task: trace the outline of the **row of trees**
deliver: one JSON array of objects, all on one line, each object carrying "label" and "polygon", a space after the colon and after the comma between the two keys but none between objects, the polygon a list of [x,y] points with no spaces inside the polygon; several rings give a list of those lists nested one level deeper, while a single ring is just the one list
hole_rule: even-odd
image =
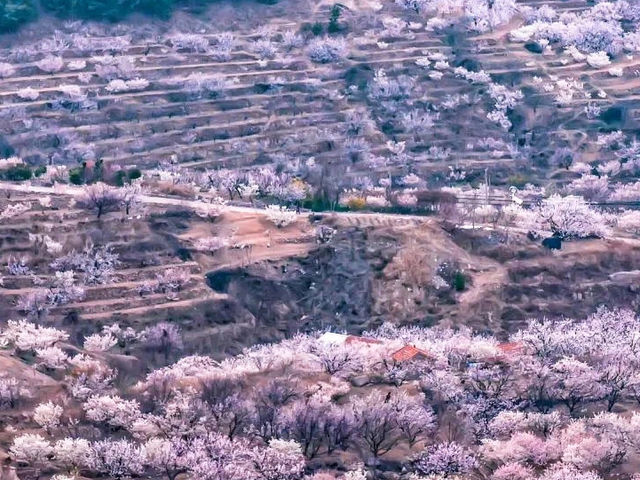
[{"label": "row of trees", "polygon": [[[632,204],[640,199],[640,182],[611,184],[608,175],[599,173],[598,169],[608,168],[614,174],[620,172],[620,164],[608,165],[592,167],[584,163],[577,163],[570,167],[582,176],[567,184],[564,195],[555,194],[545,198],[545,191],[530,186],[515,195],[518,202],[510,204],[507,195],[498,189],[465,189],[458,187],[445,188],[440,192],[425,192],[426,182],[419,175],[411,174],[396,178],[382,178],[376,187],[369,178],[360,177],[352,179],[351,185],[358,186],[342,190],[338,198],[339,204],[350,209],[372,208],[376,209],[401,208],[410,211],[422,208],[441,209],[451,223],[491,223],[517,227],[542,235],[550,232],[563,238],[604,237],[612,226],[632,233],[640,229],[640,216],[635,211],[619,209],[606,212],[588,203],[607,201],[622,207],[628,203]],[[209,214],[218,214],[228,199],[250,201],[260,198],[285,205],[270,205],[266,210],[268,218],[279,227],[295,222],[296,214],[284,206],[300,206],[322,192],[315,192],[309,182],[322,181],[322,173],[315,164],[298,164],[278,172],[277,168],[266,167],[240,172],[222,169],[184,175],[180,170],[160,170],[154,173],[163,181],[200,187],[218,195],[215,204],[203,204],[203,208],[209,208]],[[140,205],[143,192],[142,181],[137,178],[119,189],[100,182],[87,185],[75,199],[75,205],[94,212],[99,220],[105,212],[123,209],[127,216]],[[29,209],[27,205],[15,204],[7,207],[0,215],[5,217],[16,216]],[[502,206],[492,204],[489,199],[497,196],[504,200]],[[517,195],[523,196],[529,206],[521,206],[522,201]]]},{"label": "row of trees", "polygon": [[[431,0],[396,0],[396,4],[409,13],[425,16],[436,15],[429,20],[432,25],[439,25],[452,23],[452,19],[462,24],[471,31],[486,32],[509,22],[518,11],[518,7],[515,0],[451,0],[447,1]],[[441,21],[444,16],[446,22]]]},{"label": "row of trees", "polygon": [[[511,32],[510,37],[512,41],[525,42],[534,41],[544,45],[567,47],[573,47],[583,54],[601,53],[605,55],[617,55],[624,51],[631,52],[637,51],[640,46],[640,42],[635,27],[640,17],[638,7],[632,2],[619,1],[615,2],[600,2],[592,7],[579,12],[566,12],[558,13],[553,8],[548,6],[538,9],[527,7],[523,8],[522,13],[528,23]],[[583,55],[581,60],[586,59]]]},{"label": "row of trees", "polygon": [[[15,432],[9,451],[15,461],[36,470],[71,475],[86,473],[121,478],[134,475],[164,476],[169,480],[184,472],[214,480],[259,479],[288,480],[337,478],[337,472],[314,473],[315,468],[328,469],[340,451],[356,456],[373,470],[404,470],[409,478],[482,478],[496,480],[602,479],[614,474],[629,480],[622,472],[640,449],[639,414],[616,413],[619,405],[635,413],[640,392],[640,355],[635,340],[640,332],[640,319],[631,311],[602,309],[583,321],[533,321],[503,345],[494,338],[464,330],[400,328],[388,324],[367,334],[368,341],[335,342],[318,335],[300,335],[277,344],[258,346],[218,363],[204,356],[186,356],[171,366],[152,371],[132,388],[123,389],[105,356],[86,353],[109,351],[131,342],[144,341],[152,348],[167,347],[161,339],[180,337],[172,325],[151,327],[140,334],[113,325],[85,339],[83,348],[58,367],[68,385],[69,398],[48,399],[34,406],[30,433]],[[53,349],[70,338],[65,331],[12,321],[0,335],[4,346],[23,358],[29,350]],[[4,410],[22,407],[39,396],[26,383],[4,381],[0,383],[0,404]],[[393,361],[390,352],[409,343],[427,354],[412,361]],[[403,458],[388,454],[400,448],[408,452]]]}]

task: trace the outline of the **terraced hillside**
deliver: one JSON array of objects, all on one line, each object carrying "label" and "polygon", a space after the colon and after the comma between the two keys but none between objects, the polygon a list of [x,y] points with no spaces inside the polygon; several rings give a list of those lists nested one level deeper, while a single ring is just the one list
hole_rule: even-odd
[{"label": "terraced hillside", "polygon": [[[360,3],[342,5],[335,41],[344,42],[344,54],[333,62],[317,63],[308,56],[315,40],[309,26],[315,21],[326,30],[332,4],[319,3],[297,22],[277,17],[290,6],[259,7],[260,26],[248,25],[232,34],[193,22],[149,34],[126,29],[91,29],[67,22],[57,32],[22,48],[6,47],[0,55],[4,67],[0,88],[3,139],[22,158],[32,165],[73,165],[101,160],[111,168],[136,166],[145,169],[171,164],[198,171],[223,167],[237,169],[312,159],[346,187],[357,185],[362,175],[377,178],[415,173],[430,184],[447,185],[451,169],[464,170],[466,181],[480,177],[487,168],[494,184],[535,182],[545,185],[556,173],[551,157],[564,146],[588,161],[614,155],[596,144],[598,134],[615,129],[627,135],[636,129],[636,61],[630,56],[616,56],[613,66],[622,69],[621,76],[611,76],[609,67],[592,68],[551,47],[535,54],[508,35],[524,22],[518,16],[486,33],[473,32],[455,23],[433,28],[433,17],[410,13],[394,4]],[[588,1],[518,2],[519,7],[551,6],[559,14],[585,11],[592,6]],[[499,89],[527,94],[509,104],[508,119],[487,119],[506,94]],[[589,119],[583,109],[588,105],[599,113]]]},{"label": "terraced hillside", "polygon": [[[237,341],[242,344],[258,342],[261,333],[254,331],[257,319],[228,295],[216,293],[206,284],[205,272],[242,267],[248,263],[306,254],[314,238],[303,224],[265,234],[270,227],[260,215],[229,212],[216,219],[215,225],[189,208],[148,206],[144,217],[124,217],[121,213],[108,214],[99,219],[74,206],[70,196],[53,196],[53,202],[45,207],[38,202],[42,195],[7,191],[1,209],[16,205],[29,208],[1,225],[0,251],[3,273],[0,291],[0,315],[7,319],[27,316],[44,323],[77,325],[80,336],[103,325],[120,324],[137,330],[164,321],[177,322],[187,333],[185,338],[195,348],[222,352]],[[81,280],[79,271],[75,281],[85,283],[81,295],[74,296],[62,283],[52,264],[65,253],[87,251],[97,267],[104,261],[103,247],[116,256],[113,268],[96,281]],[[218,251],[201,245],[201,241],[213,237],[228,239],[227,246]]]},{"label": "terraced hillside", "polygon": [[[319,241],[305,215],[280,210],[286,206],[326,209],[396,208],[392,213],[435,213],[447,228],[476,226],[527,234],[527,229],[569,237],[604,236],[604,228],[559,232],[557,222],[536,209],[548,193],[579,194],[592,204],[606,204],[595,219],[612,227],[612,238],[619,239],[618,216],[627,218],[626,235],[638,233],[634,211],[619,211],[639,200],[640,151],[637,145],[635,32],[640,12],[622,1],[615,4],[580,1],[491,3],[480,11],[443,2],[398,2],[293,3],[286,0],[274,6],[252,5],[245,9],[225,4],[210,14],[216,23],[179,13],[170,23],[135,19],[114,26],[53,20],[4,39],[0,57],[0,158],[0,177],[19,181],[26,170],[36,190],[8,188],[9,202],[3,211],[3,263],[30,274],[6,279],[4,294],[10,303],[52,281],[52,255],[41,257],[47,235],[58,255],[90,248],[110,248],[120,256],[115,282],[88,287],[81,301],[58,305],[48,313],[60,319],[75,315],[94,320],[167,318],[190,311],[195,322],[228,301],[224,293],[214,293],[205,283],[205,274],[283,258],[304,257]],[[341,217],[342,227],[360,231],[410,228],[420,230],[436,219],[352,214]],[[82,208],[82,189],[102,182],[125,187],[102,194],[125,206],[125,212],[94,218]],[[536,311],[518,291],[506,295],[526,300],[510,309],[517,313],[492,312],[495,319],[518,321]],[[285,229],[276,228],[271,213],[253,210],[267,203],[296,222]],[[522,205],[535,212],[543,228],[532,228],[529,210],[509,211]],[[54,193],[52,205],[38,205],[39,192]],[[447,308],[434,314],[440,320],[462,315]],[[157,283],[168,276],[179,277],[179,288]],[[635,268],[633,258],[603,272]],[[477,271],[499,269],[485,258]],[[434,199],[419,192],[444,187]],[[29,255],[27,271],[18,261],[22,254]],[[521,275],[500,270],[501,279]],[[480,300],[472,290],[462,300]]]},{"label": "terraced hillside", "polygon": [[[215,0],[156,0],[0,0],[0,30],[21,27],[0,41],[0,480],[154,479],[203,480],[639,480],[640,318],[640,153],[638,110],[640,79],[640,4],[629,0],[363,0],[329,1]],[[63,17],[109,17],[113,24],[47,17],[53,10]],[[166,19],[141,15],[164,10]]]},{"label": "terraced hillside", "polygon": [[[445,232],[436,218],[358,213],[310,216],[302,212],[289,226],[275,227],[264,210],[230,206],[215,215],[203,211],[207,203],[160,196],[143,196],[134,216],[115,211],[98,218],[75,202],[83,189],[70,187],[44,197],[44,187],[4,186],[0,209],[3,213],[0,242],[0,261],[3,266],[0,293],[0,315],[7,319],[25,317],[43,324],[71,325],[79,339],[114,324],[137,331],[165,322],[180,326],[186,351],[225,357],[248,345],[285,338],[296,332],[330,328],[356,333],[388,323],[416,325],[467,326],[504,335],[524,326],[530,317],[554,318],[590,312],[601,304],[625,306],[637,305],[637,274],[640,270],[640,244],[635,238],[614,233],[607,238],[569,243],[556,255],[528,239],[522,230],[485,225],[482,229]],[[455,278],[464,277],[461,288]]]}]

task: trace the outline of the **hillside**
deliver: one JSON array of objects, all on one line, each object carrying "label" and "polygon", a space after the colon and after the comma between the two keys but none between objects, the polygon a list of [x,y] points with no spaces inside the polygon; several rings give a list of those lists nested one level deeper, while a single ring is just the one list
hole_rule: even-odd
[{"label": "hillside", "polygon": [[0,480],[162,479],[183,480],[639,480],[640,324],[640,153],[638,114],[640,6],[627,0],[346,0],[342,2],[223,0],[0,0],[0,42]]}]

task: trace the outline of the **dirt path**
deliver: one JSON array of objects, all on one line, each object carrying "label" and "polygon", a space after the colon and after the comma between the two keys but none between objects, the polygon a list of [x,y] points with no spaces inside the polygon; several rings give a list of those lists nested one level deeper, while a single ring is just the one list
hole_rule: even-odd
[{"label": "dirt path", "polygon": [[460,312],[464,314],[472,310],[475,305],[483,300],[487,293],[500,289],[508,280],[508,271],[504,266],[488,258],[473,256],[475,262],[474,269],[479,269],[478,273],[472,275],[472,282],[470,288],[461,294],[458,298],[458,304]]},{"label": "dirt path", "polygon": [[[0,182],[0,191],[4,190],[20,192],[56,195],[64,195],[74,197],[80,196],[83,192],[83,188],[66,185],[58,185],[54,187],[48,187],[25,184],[15,184],[7,182]],[[177,206],[195,210],[201,210],[208,207],[211,207],[211,203],[201,200],[189,200],[151,195],[141,195],[139,198],[142,203],[151,205],[168,206]],[[381,219],[396,219],[401,218],[405,220],[413,219],[415,220],[424,221],[425,217],[417,215],[408,215],[377,213],[353,212],[329,212],[320,214],[326,216],[332,216],[348,218],[366,218],[373,217]],[[266,216],[265,209],[261,208],[240,206],[236,205],[226,205],[221,208],[221,213],[242,213]],[[310,212],[302,212],[297,215],[298,219],[307,218]]]},{"label": "dirt path", "polygon": [[117,315],[130,315],[135,314],[140,315],[145,314],[151,311],[176,308],[187,308],[203,302],[203,301],[225,299],[227,298],[226,294],[222,294],[212,292],[205,297],[201,297],[183,300],[171,301],[156,304],[104,312],[85,314],[82,315],[83,319],[89,320],[102,319],[109,319]]},{"label": "dirt path", "polygon": [[55,388],[59,386],[58,382],[44,374],[39,372],[30,366],[15,358],[10,357],[8,354],[3,352],[4,353],[0,353],[0,377],[7,376],[24,382],[32,386],[42,388],[44,387]]}]

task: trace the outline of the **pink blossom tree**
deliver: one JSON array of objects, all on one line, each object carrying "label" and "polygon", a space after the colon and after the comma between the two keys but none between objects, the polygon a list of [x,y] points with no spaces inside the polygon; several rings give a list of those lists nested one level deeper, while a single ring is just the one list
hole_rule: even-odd
[{"label": "pink blossom tree", "polygon": [[120,440],[105,440],[94,442],[91,446],[91,451],[89,457],[89,468],[93,471],[119,479],[143,473],[143,468],[141,450],[137,444],[129,440],[124,439]]},{"label": "pink blossom tree", "polygon": [[250,455],[250,460],[255,470],[256,474],[255,478],[261,480],[296,480],[301,478],[304,470],[305,464],[304,458],[301,447],[297,442],[276,439],[272,439],[269,443],[267,448],[262,448],[258,447],[251,450]]},{"label": "pink blossom tree", "polygon": [[470,473],[475,467],[477,462],[473,455],[460,445],[455,443],[440,443],[429,447],[414,458],[412,464],[415,471],[423,475],[439,475],[445,478]]}]

